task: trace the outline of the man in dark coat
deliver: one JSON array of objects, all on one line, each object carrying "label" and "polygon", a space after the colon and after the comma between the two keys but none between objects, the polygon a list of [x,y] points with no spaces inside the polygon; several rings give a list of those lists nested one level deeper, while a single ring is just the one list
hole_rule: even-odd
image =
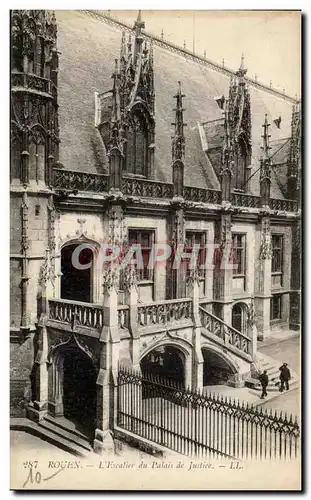
[{"label": "man in dark coat", "polygon": [[267,374],[267,370],[263,370],[265,371],[259,376],[259,380],[261,384],[262,388],[261,400],[262,398],[263,400],[266,395],[267,397],[267,388],[269,381],[268,375]]},{"label": "man in dark coat", "polygon": [[291,374],[289,369],[287,363],[283,363],[283,365],[279,368],[280,372],[280,381],[281,383],[279,391],[282,392],[283,392],[284,389],[284,385],[286,390],[289,390],[289,381],[291,377]]}]

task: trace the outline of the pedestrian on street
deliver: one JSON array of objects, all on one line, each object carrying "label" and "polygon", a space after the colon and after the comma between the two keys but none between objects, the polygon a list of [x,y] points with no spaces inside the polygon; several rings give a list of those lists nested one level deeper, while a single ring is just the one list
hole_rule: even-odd
[{"label": "pedestrian on street", "polygon": [[279,368],[280,372],[280,381],[281,383],[279,391],[282,392],[283,392],[284,388],[284,385],[286,390],[289,390],[289,381],[291,378],[291,374],[289,369],[287,363],[283,363],[283,365]]},{"label": "pedestrian on street", "polygon": [[267,370],[263,370],[265,371],[259,376],[259,380],[261,384],[262,388],[262,390],[261,399],[265,399],[263,398],[267,396],[267,388],[269,381],[268,375],[267,374]]}]

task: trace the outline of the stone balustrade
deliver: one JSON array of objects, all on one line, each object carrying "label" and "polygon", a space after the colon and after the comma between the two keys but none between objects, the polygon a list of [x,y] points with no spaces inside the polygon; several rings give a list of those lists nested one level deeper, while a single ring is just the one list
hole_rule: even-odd
[{"label": "stone balustrade", "polygon": [[101,305],[89,304],[80,302],[76,302],[63,299],[54,299],[49,301],[49,319],[67,323],[73,325],[73,324],[77,325],[101,330],[103,326],[103,311]]},{"label": "stone balustrade", "polygon": [[261,197],[250,194],[244,193],[233,193],[232,196],[232,205],[238,207],[256,208],[260,208],[261,206]]},{"label": "stone balustrade", "polygon": [[67,170],[59,168],[53,168],[53,185],[55,189],[66,189],[91,192],[103,192],[108,191],[108,181],[109,177],[105,174],[96,174],[92,173]]},{"label": "stone balustrade", "polygon": [[176,299],[172,300],[158,302],[154,302],[150,304],[139,305],[137,309],[138,313],[138,325],[141,327],[153,325],[162,325],[172,321],[176,321],[185,320],[191,318],[192,310],[192,299]]},{"label": "stone balustrade", "polygon": [[169,199],[173,197],[173,185],[168,183],[138,178],[124,176],[122,180],[122,192],[127,195],[134,196],[148,197],[155,198],[165,198]]},{"label": "stone balustrade", "polygon": [[129,328],[129,310],[128,306],[124,305],[120,305],[122,306],[118,306],[118,327],[125,330]]},{"label": "stone balustrade", "polygon": [[225,323],[225,322],[215,316],[200,306],[199,309],[200,318],[202,327],[212,334],[219,338],[225,344],[229,347],[231,346],[243,353],[251,355],[252,351],[251,350],[252,339],[246,335]]}]

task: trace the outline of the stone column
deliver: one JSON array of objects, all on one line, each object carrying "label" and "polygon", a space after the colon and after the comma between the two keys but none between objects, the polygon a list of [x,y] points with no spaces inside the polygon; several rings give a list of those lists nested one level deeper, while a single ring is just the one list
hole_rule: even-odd
[{"label": "stone column", "polygon": [[291,281],[290,304],[290,311],[289,328],[295,330],[299,330],[301,325],[301,315],[300,311],[301,299],[300,291],[301,287],[301,222],[300,215],[299,213],[296,223],[292,227],[292,247],[291,270]]},{"label": "stone column", "polygon": [[183,253],[185,242],[185,222],[183,206],[182,202],[172,202],[171,205],[170,228],[170,234],[171,234],[169,242],[172,247],[172,252],[171,256],[170,267],[167,273],[167,296],[170,298],[181,298],[185,297],[186,290],[185,281],[185,269],[182,263],[176,268],[174,268],[175,255],[180,249]]},{"label": "stone column", "polygon": [[95,431],[95,437],[93,446],[96,453],[101,454],[114,453],[114,443],[112,433],[117,408],[116,403],[117,383],[120,339],[118,325],[118,301],[117,286],[119,278],[118,270],[110,266],[104,271],[104,286],[103,327],[100,338],[101,346],[101,351],[99,372],[97,382],[97,427]]},{"label": "stone column", "polygon": [[190,273],[188,280],[189,291],[192,299],[192,303],[193,313],[192,317],[193,319],[193,333],[192,338],[193,348],[192,371],[192,375],[191,379],[192,385],[192,389],[203,389],[203,364],[204,362],[201,347],[201,323],[199,311],[199,298],[200,294],[199,285],[199,277],[196,269],[192,269]]},{"label": "stone column", "polygon": [[48,408],[48,340],[46,324],[49,316],[48,305],[48,297],[47,288],[44,284],[42,287],[42,296],[40,299],[40,306],[41,314],[38,322],[36,326],[36,331],[34,339],[35,349],[35,356],[33,368],[31,376],[32,394],[32,400],[27,409],[27,416],[32,420],[38,422],[44,418],[47,412]]},{"label": "stone column", "polygon": [[270,310],[271,288],[271,239],[270,218],[268,213],[264,212],[262,215],[258,233],[257,234],[257,244],[256,246],[259,250],[256,262],[255,277],[256,275],[255,302],[255,307],[257,319],[258,336],[258,340],[262,340],[270,328]]},{"label": "stone column", "polygon": [[124,271],[124,278],[123,282],[124,290],[124,299],[125,303],[129,308],[129,322],[128,326],[131,334],[132,340],[132,368],[135,370],[140,370],[140,336],[137,321],[138,317],[137,312],[138,295],[137,280],[137,276],[135,268],[129,265]]},{"label": "stone column", "polygon": [[219,256],[216,263],[214,273],[214,280],[215,298],[221,301],[223,305],[223,311],[222,318],[225,323],[231,325],[232,319],[232,312],[231,308],[232,300],[232,263],[230,258],[232,247],[232,237],[231,228],[232,224],[231,219],[231,211],[230,206],[224,206],[220,220],[216,225],[215,239],[216,243],[220,245],[220,248],[216,251]]}]

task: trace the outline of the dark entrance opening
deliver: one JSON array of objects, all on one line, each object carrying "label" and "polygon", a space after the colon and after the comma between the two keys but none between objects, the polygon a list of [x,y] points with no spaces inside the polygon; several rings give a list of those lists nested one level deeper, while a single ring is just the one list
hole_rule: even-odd
[{"label": "dark entrance opening", "polygon": [[207,349],[203,347],[202,352],[204,361],[203,368],[203,386],[220,385],[225,385],[228,383],[228,379],[233,375],[233,371],[223,358],[214,352]]},{"label": "dark entrance opening", "polygon": [[77,429],[92,437],[95,430],[96,422],[96,387],[97,373],[92,361],[82,352],[75,349],[71,349],[64,359],[63,370],[63,399],[64,417],[73,422]]},{"label": "dark entrance opening", "polygon": [[159,377],[164,380],[169,380],[176,383],[182,387],[184,387],[184,380],[185,376],[184,371],[184,363],[181,355],[176,348],[169,346],[164,346],[160,348],[152,351],[145,356],[141,362],[141,368],[142,374],[150,375],[154,377]]},{"label": "dark entrance opening", "polygon": [[78,245],[72,244],[64,247],[61,251],[61,298],[71,300],[85,302],[91,302],[92,300],[91,288],[92,282],[92,275],[93,253],[92,248],[89,247],[83,248],[79,254],[79,263],[84,266],[88,265],[88,269],[80,269],[75,266],[73,260],[73,253]]},{"label": "dark entrance opening", "polygon": [[[142,360],[140,364],[143,378],[142,387],[142,397],[143,399],[155,397],[160,397],[164,399],[175,401],[176,397],[176,389],[183,389],[185,386],[185,381],[184,362],[183,357],[176,348],[169,346],[162,346],[161,348],[155,349],[146,355]],[[157,383],[148,383],[148,381],[152,381]]]}]

